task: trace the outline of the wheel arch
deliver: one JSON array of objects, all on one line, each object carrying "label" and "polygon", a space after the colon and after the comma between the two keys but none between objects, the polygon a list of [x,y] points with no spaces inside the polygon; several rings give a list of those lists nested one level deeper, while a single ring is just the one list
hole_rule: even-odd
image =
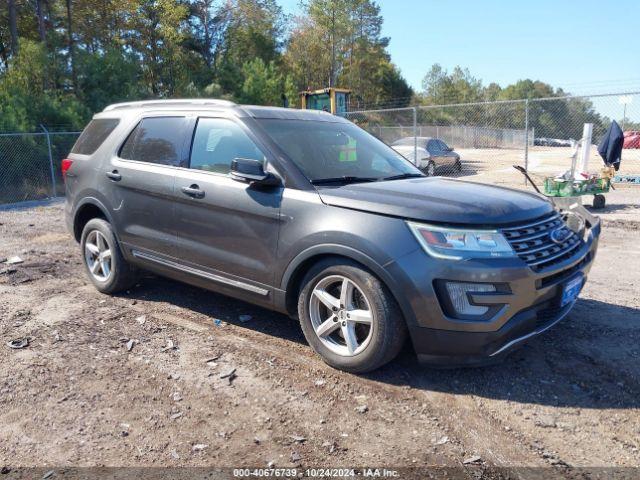
[{"label": "wheel arch", "polygon": [[97,199],[89,197],[82,200],[75,209],[75,213],[73,219],[73,232],[75,240],[79,242],[85,225],[93,218],[102,218],[113,225],[112,220],[107,208]]},{"label": "wheel arch", "polygon": [[308,271],[319,261],[329,258],[345,259],[359,264],[378,278],[389,290],[399,306],[404,319],[408,326],[413,316],[408,302],[401,293],[398,284],[383,267],[369,256],[355,249],[341,245],[317,245],[306,250],[297,255],[288,265],[282,277],[281,288],[285,293],[285,308],[290,316],[297,316],[297,305],[299,292],[302,287],[301,282]]}]

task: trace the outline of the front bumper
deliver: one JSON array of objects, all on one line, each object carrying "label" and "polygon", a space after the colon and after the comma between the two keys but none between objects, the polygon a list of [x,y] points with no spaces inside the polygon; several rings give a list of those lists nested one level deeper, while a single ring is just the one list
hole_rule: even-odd
[{"label": "front bumper", "polygon": [[494,332],[471,332],[453,331],[424,328],[416,328],[411,331],[412,338],[420,363],[444,367],[477,366],[486,365],[498,362],[528,340],[544,332],[559,322],[569,313],[575,302],[559,308],[552,302],[545,302],[517,314],[513,317],[500,329]]},{"label": "front bumper", "polygon": [[[404,312],[410,311],[410,317],[407,322],[411,339],[419,360],[424,363],[443,366],[474,365],[492,363],[500,359],[531,338],[547,330],[564,318],[574,305],[575,301],[561,307],[560,302],[563,287],[568,280],[580,274],[586,280],[596,254],[600,230],[600,221],[594,216],[584,244],[573,256],[547,270],[536,272],[518,258],[503,258],[484,260],[455,261],[434,259],[421,250],[411,253],[388,266],[389,273],[401,281],[405,305]],[[489,297],[501,307],[492,309],[489,315],[480,320],[461,320],[448,316],[442,302],[442,292],[437,286],[440,279],[450,281],[490,283],[502,286],[503,291]]]}]

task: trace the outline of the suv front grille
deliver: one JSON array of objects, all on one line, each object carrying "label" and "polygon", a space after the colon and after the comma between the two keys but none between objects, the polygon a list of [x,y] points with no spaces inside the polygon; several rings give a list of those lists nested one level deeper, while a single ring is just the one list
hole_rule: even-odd
[{"label": "suv front grille", "polygon": [[[530,266],[535,271],[543,270],[572,256],[584,243],[580,237],[566,226],[559,213],[555,212],[537,221],[500,229],[518,256]],[[571,232],[569,236],[558,243],[552,239],[550,234],[556,230],[564,230]]]}]

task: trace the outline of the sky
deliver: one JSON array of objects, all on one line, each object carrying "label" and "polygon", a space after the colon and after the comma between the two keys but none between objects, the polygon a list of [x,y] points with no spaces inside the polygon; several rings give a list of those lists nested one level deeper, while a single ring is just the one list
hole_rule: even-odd
[{"label": "sky", "polygon": [[[494,82],[504,86],[524,78],[538,79],[575,94],[633,91],[640,91],[640,0],[396,0],[378,0],[384,20],[383,34],[391,38],[388,51],[405,78],[419,92],[423,77],[433,63],[439,63],[449,71],[457,65],[469,68],[470,72],[486,84]],[[300,12],[299,0],[279,0],[286,14]]]}]

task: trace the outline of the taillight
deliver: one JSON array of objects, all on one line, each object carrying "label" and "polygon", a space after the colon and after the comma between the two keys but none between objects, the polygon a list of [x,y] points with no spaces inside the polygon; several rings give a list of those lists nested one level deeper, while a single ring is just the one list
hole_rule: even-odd
[{"label": "taillight", "polygon": [[63,159],[61,163],[61,168],[62,176],[66,181],[66,175],[73,162],[71,159]]}]

